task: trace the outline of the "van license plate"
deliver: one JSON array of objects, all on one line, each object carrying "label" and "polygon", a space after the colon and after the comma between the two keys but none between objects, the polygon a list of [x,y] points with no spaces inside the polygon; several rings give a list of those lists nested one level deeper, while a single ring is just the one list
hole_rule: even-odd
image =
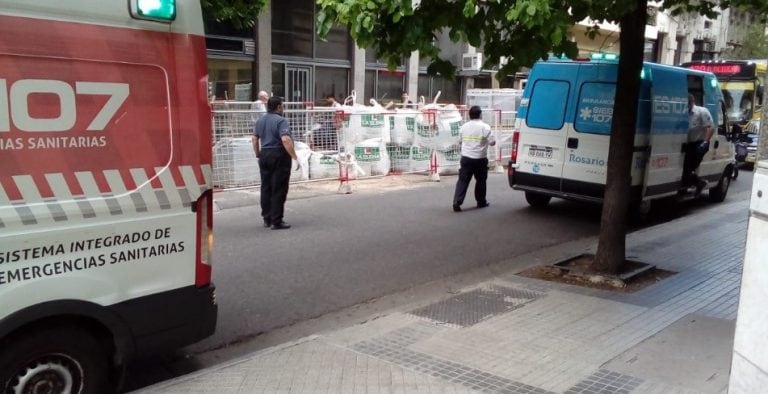
[{"label": "van license plate", "polygon": [[529,147],[528,152],[529,156],[534,157],[551,159],[553,156],[553,148],[549,147],[542,147],[533,145]]}]

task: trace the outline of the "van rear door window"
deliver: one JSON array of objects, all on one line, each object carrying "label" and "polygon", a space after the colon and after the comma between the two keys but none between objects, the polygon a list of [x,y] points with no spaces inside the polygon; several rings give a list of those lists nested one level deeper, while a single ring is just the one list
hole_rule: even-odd
[{"label": "van rear door window", "polygon": [[614,83],[598,82],[587,82],[582,84],[579,96],[574,124],[574,129],[579,132],[606,135],[610,135],[611,129],[611,123],[613,115],[614,100],[616,88]]},{"label": "van rear door window", "polygon": [[564,122],[566,105],[568,100],[570,85],[568,81],[554,80],[542,80],[535,81],[530,98],[529,108],[526,120],[527,125],[532,128],[536,128],[558,130],[562,129]]}]

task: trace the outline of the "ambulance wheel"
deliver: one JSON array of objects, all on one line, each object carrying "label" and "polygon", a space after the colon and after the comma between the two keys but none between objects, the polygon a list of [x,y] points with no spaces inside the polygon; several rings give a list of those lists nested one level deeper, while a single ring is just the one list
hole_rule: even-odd
[{"label": "ambulance wheel", "polygon": [[732,169],[729,166],[722,175],[717,185],[709,190],[709,197],[712,202],[723,202],[725,199],[730,185]]},{"label": "ambulance wheel", "polygon": [[58,329],[54,328],[35,330],[27,334],[12,336],[3,342],[0,357],[0,392],[5,394],[10,393],[70,393],[87,394],[108,393],[116,391],[110,384],[110,362],[100,342],[95,338],[79,330],[67,327]]},{"label": "ambulance wheel", "polygon": [[541,208],[547,206],[551,199],[551,196],[549,196],[532,192],[526,191],[525,194],[526,201],[533,207]]}]

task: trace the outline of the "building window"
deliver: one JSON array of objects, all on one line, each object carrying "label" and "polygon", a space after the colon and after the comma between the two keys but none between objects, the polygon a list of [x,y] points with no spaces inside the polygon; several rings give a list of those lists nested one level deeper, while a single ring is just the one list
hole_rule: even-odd
[{"label": "building window", "polygon": [[490,75],[480,75],[473,77],[474,81],[474,88],[484,89],[488,89],[492,88],[492,84],[491,77]]},{"label": "building window", "polygon": [[[366,104],[372,98],[383,105],[391,101],[399,102],[405,89],[405,73],[402,71],[396,71],[392,72],[384,70],[366,70],[365,86]],[[412,102],[416,98],[411,98]]]},{"label": "building window", "polygon": [[349,91],[349,70],[345,68],[315,67],[315,97],[316,101],[320,102],[325,99],[328,95],[332,95],[340,102],[345,99]]},{"label": "building window", "polygon": [[215,96],[215,100],[250,100],[251,94],[252,61],[216,59],[208,59],[209,85],[210,95]]},{"label": "building window", "polygon": [[676,39],[676,48],[674,54],[674,63],[675,65],[679,65],[681,63],[683,46],[685,37],[683,36],[677,36]]},{"label": "building window", "polygon": [[439,91],[440,93],[439,102],[444,103],[460,103],[461,99],[461,85],[458,78],[451,80],[446,79],[442,77],[432,77],[432,84],[431,97],[434,97]]},{"label": "building window", "polygon": [[231,23],[225,22],[219,22],[214,19],[212,15],[205,13],[204,18],[205,31],[206,35],[215,35],[235,37],[246,38],[254,38],[253,28],[236,29]]},{"label": "building window", "polygon": [[404,86],[404,81],[405,73],[401,71],[396,71],[392,72],[388,71],[378,71],[377,82],[376,99],[381,102],[392,100],[399,101],[402,97],[402,93],[405,91]]},{"label": "building window", "polygon": [[329,59],[346,60],[350,59],[350,38],[347,27],[343,26],[333,26],[326,37],[327,42],[317,39],[316,44],[316,57],[320,58]]},{"label": "building window", "polygon": [[433,102],[439,91],[438,103],[460,103],[460,99],[461,93],[460,89],[461,85],[458,78],[451,80],[447,80],[443,77],[431,76],[424,74],[419,75],[418,84],[418,91],[419,99],[423,96],[427,104]]},{"label": "building window", "polygon": [[273,1],[272,14],[272,51],[274,55],[279,55],[303,57],[312,58],[313,56],[314,20],[314,10],[315,8],[313,0],[281,0],[277,6]]},{"label": "building window", "polygon": [[431,102],[432,97],[431,92],[431,76],[424,74],[418,75],[417,93],[418,97],[425,97],[425,102]]},{"label": "building window", "polygon": [[324,42],[317,37],[315,31],[316,6],[314,0],[281,0],[278,5],[272,6],[272,55],[343,60],[349,60],[351,39],[346,26],[332,26]]},{"label": "building window", "polygon": [[[366,70],[365,75],[365,103],[369,102],[369,99],[375,97],[376,75],[377,70]],[[359,103],[362,98],[358,98]]]},{"label": "building window", "polygon": [[271,92],[274,96],[283,97],[283,99],[286,95],[285,84],[285,65],[281,63],[272,63],[272,87]]},{"label": "building window", "polygon": [[652,62],[658,62],[658,44],[657,40],[646,40],[644,44],[644,60]]}]

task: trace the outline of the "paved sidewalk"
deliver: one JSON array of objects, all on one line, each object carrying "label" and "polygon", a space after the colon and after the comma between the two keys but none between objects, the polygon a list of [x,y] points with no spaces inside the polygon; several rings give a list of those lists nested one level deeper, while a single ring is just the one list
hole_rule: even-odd
[{"label": "paved sidewalk", "polygon": [[[726,393],[748,215],[748,200],[726,204],[629,235],[627,256],[678,273],[634,294],[608,292],[546,282],[520,277],[511,271],[444,297],[405,306],[363,324],[315,335],[255,353],[244,358],[143,389],[147,393],[380,393],[472,393],[479,392],[526,393]],[[554,254],[542,251],[519,258],[528,259],[531,266],[543,263],[534,256]],[[581,254],[586,250],[570,250],[569,255]],[[594,243],[586,249],[594,251]]]}]

